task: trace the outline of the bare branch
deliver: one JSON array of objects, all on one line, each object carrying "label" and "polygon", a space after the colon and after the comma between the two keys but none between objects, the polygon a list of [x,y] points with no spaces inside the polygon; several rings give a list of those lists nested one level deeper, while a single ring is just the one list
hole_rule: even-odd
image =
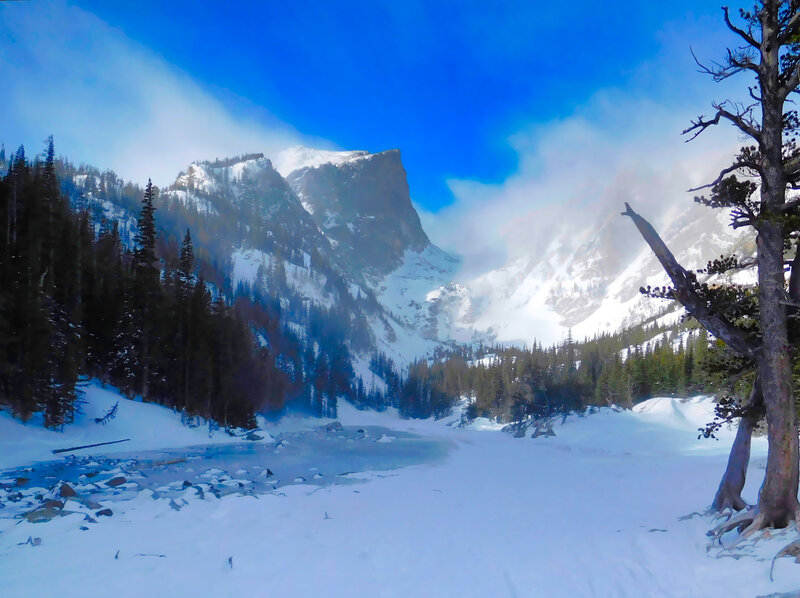
[{"label": "bare branch", "polygon": [[722,7],[724,15],[724,20],[728,28],[739,36],[748,44],[754,48],[760,49],[760,44],[748,33],[733,24],[730,19],[728,6]]},{"label": "bare branch", "polygon": [[761,142],[761,132],[752,124],[747,122],[743,115],[747,113],[747,110],[737,113],[733,113],[723,108],[723,104],[713,104],[712,106],[718,111],[712,120],[705,120],[701,114],[696,121],[691,121],[691,126],[681,132],[685,134],[696,131],[694,135],[686,141],[688,142],[694,139],[710,126],[719,124],[720,118],[724,118],[732,123],[743,132],[753,138],[760,144]]},{"label": "bare branch", "polygon": [[629,204],[625,202],[626,211],[621,214],[631,218],[642,236],[656,256],[674,285],[674,296],[687,310],[694,317],[715,336],[724,342],[735,351],[748,358],[753,359],[757,353],[756,341],[742,330],[713,312],[709,307],[706,301],[697,292],[693,285],[693,280],[690,275],[677,261],[669,249],[649,222],[632,210]]},{"label": "bare branch", "polygon": [[752,219],[748,218],[744,218],[734,217],[730,225],[732,229],[736,229],[743,228],[747,226],[756,226],[756,221]]},{"label": "bare branch", "polygon": [[746,226],[750,226],[757,227],[757,217],[749,207],[745,206],[741,206],[741,207],[733,209],[731,213],[731,222],[730,226],[734,229],[742,228]]},{"label": "bare branch", "polygon": [[727,64],[722,64],[715,62],[711,62],[712,66],[708,66],[700,61],[690,46],[690,52],[695,62],[699,68],[698,72],[709,75],[717,82],[722,81],[744,70],[750,70],[758,73],[758,67],[750,58],[745,51],[739,50],[738,53],[730,49],[727,50]]},{"label": "bare branch", "polygon": [[759,73],[758,65],[752,61],[748,55],[744,52],[740,51],[736,53],[730,49],[727,49],[727,59],[729,67],[734,67],[727,70],[731,73],[727,77],[743,70],[750,70],[756,73]]},{"label": "bare branch", "polygon": [[687,192],[693,192],[712,187],[721,182],[726,175],[742,168],[749,168],[761,174],[762,170],[760,164],[752,161],[740,161],[722,170],[717,178],[713,182],[699,186],[699,187],[688,189]]}]

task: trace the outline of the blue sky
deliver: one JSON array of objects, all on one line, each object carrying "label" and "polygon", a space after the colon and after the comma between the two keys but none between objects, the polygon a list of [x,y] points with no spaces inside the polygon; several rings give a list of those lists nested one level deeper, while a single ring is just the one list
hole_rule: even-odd
[{"label": "blue sky", "polygon": [[197,79],[236,110],[265,108],[301,132],[326,139],[341,147],[374,151],[400,147],[417,201],[430,210],[451,201],[444,179],[452,177],[500,180],[515,168],[516,157],[505,141],[507,134],[532,121],[546,122],[569,114],[598,88],[628,85],[638,66],[662,50],[659,35],[666,20],[691,19],[698,6],[717,16],[719,2],[673,1],[666,3],[634,1],[612,3],[594,2],[421,2],[396,0],[356,2],[258,2],[207,5],[195,2],[78,2],[82,6]]},{"label": "blue sky", "polygon": [[[689,118],[705,111],[718,90],[695,71],[688,46],[704,57],[718,57],[726,37],[718,3],[704,0],[589,2],[302,2],[203,3],[142,1],[134,2],[0,3],[0,78],[8,83],[0,116],[0,138],[11,146],[23,142],[37,150],[46,135],[53,132],[58,149],[76,162],[89,162],[140,182],[148,176],[165,185],[191,160],[255,151],[269,152],[295,143],[330,148],[402,151],[413,198],[433,238],[458,252],[485,251],[507,256],[512,220],[522,205],[580,202],[598,175],[613,178],[648,153],[654,158],[637,169],[637,177],[687,158],[679,133]],[[485,240],[461,239],[478,225]],[[576,165],[553,179],[565,163]],[[710,150],[699,143],[694,154]]]}]

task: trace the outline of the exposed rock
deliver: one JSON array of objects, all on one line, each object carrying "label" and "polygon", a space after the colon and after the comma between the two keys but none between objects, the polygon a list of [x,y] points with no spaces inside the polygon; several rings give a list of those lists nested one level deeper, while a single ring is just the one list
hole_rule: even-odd
[{"label": "exposed rock", "polygon": [[63,498],[77,497],[77,493],[69,484],[62,482],[60,486],[58,494]]},{"label": "exposed rock", "polygon": [[42,507],[29,512],[24,515],[26,520],[32,523],[36,523],[47,522],[54,518],[74,513],[77,513],[74,511],[69,511],[57,508],[47,507]]},{"label": "exposed rock", "polygon": [[524,438],[527,434],[528,427],[529,423],[528,421],[519,421],[508,424],[501,429],[501,431],[512,434],[514,438]]},{"label": "exposed rock", "polygon": [[113,511],[111,509],[105,508],[101,510],[100,510],[95,513],[96,516],[106,516],[110,517],[113,515]]},{"label": "exposed rock", "polygon": [[337,249],[342,266],[354,275],[365,271],[377,274],[385,274],[398,266],[406,249],[421,250],[429,244],[416,211],[411,203],[405,169],[398,150],[390,150],[338,164],[326,164],[316,167],[304,168],[290,174],[286,179],[298,195],[306,202],[314,220],[323,232],[337,243]]},{"label": "exposed rock", "polygon": [[59,509],[63,509],[64,505],[63,501],[51,499],[44,502],[41,508]]},{"label": "exposed rock", "polygon": [[106,485],[110,487],[116,487],[126,483],[127,481],[125,477],[120,476],[112,479],[106,482]]},{"label": "exposed rock", "polygon": [[335,421],[328,424],[323,429],[327,432],[337,432],[342,431],[343,428],[341,423],[339,421]]},{"label": "exposed rock", "polygon": [[300,169],[286,176],[288,183],[305,203],[320,230],[336,242],[339,261],[344,268],[352,274],[360,276],[363,271],[374,274],[385,274],[397,267],[407,249],[420,251],[428,245],[429,241],[422,228],[419,217],[411,202],[406,174],[398,149],[374,154],[367,154],[339,164],[329,163]]}]

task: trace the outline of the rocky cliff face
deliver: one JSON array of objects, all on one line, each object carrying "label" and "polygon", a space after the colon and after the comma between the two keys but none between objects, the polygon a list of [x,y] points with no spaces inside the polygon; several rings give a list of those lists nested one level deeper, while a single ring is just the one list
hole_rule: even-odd
[{"label": "rocky cliff face", "polygon": [[406,174],[398,149],[374,154],[358,155],[342,162],[303,167],[288,174],[287,181],[320,229],[333,243],[344,267],[352,274],[364,272],[372,276],[384,275],[399,267],[407,250],[418,252],[424,250],[429,242],[410,199]]}]

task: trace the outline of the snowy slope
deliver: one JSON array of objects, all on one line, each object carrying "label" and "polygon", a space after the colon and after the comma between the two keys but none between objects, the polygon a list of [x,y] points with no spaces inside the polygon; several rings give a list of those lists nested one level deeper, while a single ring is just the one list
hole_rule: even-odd
[{"label": "snowy slope", "polygon": [[[537,339],[546,343],[560,342],[571,327],[576,338],[589,337],[599,332],[618,330],[661,314],[670,307],[667,302],[648,299],[639,293],[640,287],[665,285],[669,282],[660,265],[629,220],[616,214],[612,217],[603,216],[593,225],[577,232],[554,223],[552,236],[541,254],[525,254],[500,267],[468,280],[442,288],[439,292],[442,313],[448,314],[449,336],[463,340],[478,331],[488,331],[499,341],[522,343]],[[686,210],[669,209],[660,222],[654,222],[665,241],[682,264],[691,269],[704,267],[708,260],[733,252],[748,256],[755,250],[746,230],[735,231],[728,227],[728,214],[690,204]],[[739,282],[753,282],[746,274]],[[680,316],[680,310],[675,310],[674,317]]]},{"label": "snowy slope", "polygon": [[[704,533],[715,523],[707,516],[693,514],[708,505],[724,466],[732,432],[724,432],[722,442],[697,440],[696,428],[710,416],[711,403],[701,398],[692,400],[654,399],[629,412],[602,411],[591,416],[569,418],[550,439],[515,439],[501,432],[451,428],[438,421],[400,421],[391,413],[360,412],[344,407],[340,415],[345,426],[384,426],[379,441],[391,444],[406,432],[449,446],[447,458],[405,468],[368,472],[345,459],[339,467],[359,484],[297,482],[260,496],[234,495],[218,498],[189,489],[173,502],[144,491],[131,501],[104,502],[115,514],[87,524],[81,512],[41,524],[0,518],[0,570],[4,598],[53,595],[91,597],[283,595],[296,597],[347,596],[483,597],[487,596],[676,598],[757,596],[799,589],[798,566],[790,559],[778,559],[770,582],[771,557],[798,535],[792,528],[757,541],[709,543]],[[764,466],[766,443],[756,438],[745,497],[753,502]],[[269,430],[276,438],[286,430],[318,425],[320,421],[294,420]],[[264,465],[280,466],[280,453],[264,448]],[[25,542],[29,537],[41,539],[37,546]]]},{"label": "snowy slope", "polygon": [[450,281],[456,273],[460,264],[459,260],[430,243],[423,251],[406,250],[401,265],[396,269],[385,276],[373,281],[371,285],[382,305],[399,321],[418,330],[423,337],[437,339],[437,327],[435,305],[431,293]]},{"label": "snowy slope", "polygon": [[[0,469],[54,459],[51,450],[126,439],[130,441],[114,445],[69,453],[77,455],[138,451],[204,444],[227,443],[241,440],[220,430],[210,431],[207,425],[188,427],[182,424],[180,414],[160,405],[138,402],[120,396],[113,387],[102,387],[94,381],[84,389],[83,404],[74,424],[65,426],[62,432],[45,429],[40,416],[36,416],[25,425],[8,412],[0,409]],[[116,417],[104,425],[96,423],[93,419],[104,417],[117,402],[118,406]]]}]

